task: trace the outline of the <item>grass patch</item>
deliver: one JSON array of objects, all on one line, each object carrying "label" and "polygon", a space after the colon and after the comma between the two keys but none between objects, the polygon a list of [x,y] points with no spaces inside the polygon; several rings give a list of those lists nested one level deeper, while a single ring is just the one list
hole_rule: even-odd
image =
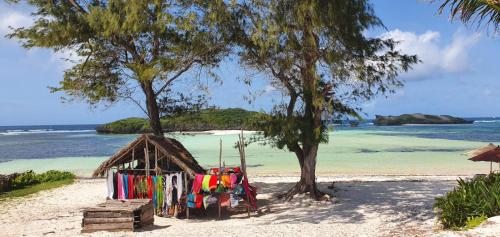
[{"label": "grass patch", "polygon": [[40,191],[52,189],[74,183],[75,179],[73,178],[68,178],[70,179],[65,179],[61,180],[45,182],[44,183],[36,184],[24,187],[20,189],[17,189],[3,193],[0,193],[0,201],[4,201],[11,198],[14,198],[26,196]]}]

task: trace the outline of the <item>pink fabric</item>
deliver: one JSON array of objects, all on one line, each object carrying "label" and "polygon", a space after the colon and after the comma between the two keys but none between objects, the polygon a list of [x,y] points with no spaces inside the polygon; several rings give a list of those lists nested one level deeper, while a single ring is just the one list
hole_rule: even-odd
[{"label": "pink fabric", "polygon": [[203,180],[204,176],[205,175],[197,174],[196,174],[193,182],[192,191],[193,193],[198,194],[201,190]]},{"label": "pink fabric", "polygon": [[234,189],[236,186],[237,179],[237,175],[233,173],[230,174],[230,179],[231,189]]},{"label": "pink fabric", "polygon": [[125,195],[123,187],[123,178],[121,174],[119,172],[117,175],[118,194],[118,199],[125,199]]}]

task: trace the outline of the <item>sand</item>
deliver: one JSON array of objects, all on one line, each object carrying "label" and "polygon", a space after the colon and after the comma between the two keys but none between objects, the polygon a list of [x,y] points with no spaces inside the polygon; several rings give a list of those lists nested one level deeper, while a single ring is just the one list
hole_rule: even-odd
[{"label": "sand", "polygon": [[159,236],[331,236],[497,236],[500,232],[500,217],[491,218],[479,227],[472,230],[456,232],[442,230],[436,222],[432,207],[435,197],[443,194],[452,189],[456,182],[445,178],[428,177],[404,178],[399,177],[374,178],[366,177],[349,179],[344,177],[337,180],[335,192],[326,188],[332,181],[324,177],[320,180],[320,188],[329,192],[332,197],[331,201],[316,202],[297,198],[289,203],[282,203],[274,195],[287,189],[293,184],[293,178],[254,177],[255,184],[259,189],[259,213],[254,213],[250,219],[244,214],[234,215],[227,219],[217,221],[215,216],[194,217],[189,220],[155,217],[155,225],[134,233],[124,232],[99,232],[92,234],[80,234],[82,214],[82,208],[93,206],[104,201],[106,190],[105,180],[101,179],[80,179],[74,184],[53,190],[45,191],[24,198],[14,199],[1,203],[0,216],[0,236]]}]

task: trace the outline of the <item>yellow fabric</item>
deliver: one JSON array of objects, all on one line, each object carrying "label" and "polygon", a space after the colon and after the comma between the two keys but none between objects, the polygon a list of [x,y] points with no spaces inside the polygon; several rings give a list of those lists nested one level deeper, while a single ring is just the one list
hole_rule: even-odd
[{"label": "yellow fabric", "polygon": [[202,185],[202,190],[204,191],[208,191],[206,192],[210,191],[209,187],[209,184],[211,176],[212,175],[205,175],[203,178]]}]

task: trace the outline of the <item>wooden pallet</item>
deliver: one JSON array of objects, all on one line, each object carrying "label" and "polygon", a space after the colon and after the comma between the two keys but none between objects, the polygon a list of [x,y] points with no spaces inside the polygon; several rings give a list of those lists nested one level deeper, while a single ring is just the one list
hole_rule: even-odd
[{"label": "wooden pallet", "polygon": [[154,220],[154,210],[153,205],[150,200],[144,199],[132,199],[128,200],[108,200],[104,203],[96,205],[98,207],[87,208],[83,210],[82,233],[87,233],[99,231],[134,231],[137,229],[153,224]]}]

